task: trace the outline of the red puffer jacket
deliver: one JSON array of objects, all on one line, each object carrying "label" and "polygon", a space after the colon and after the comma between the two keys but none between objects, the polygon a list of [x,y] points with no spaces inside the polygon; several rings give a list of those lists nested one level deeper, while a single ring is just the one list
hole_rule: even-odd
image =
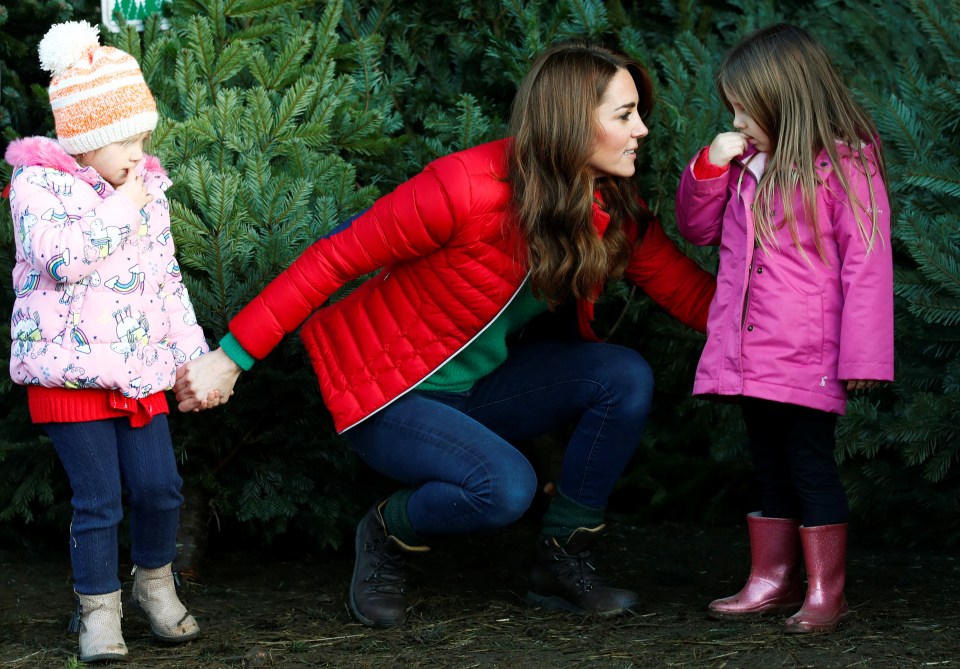
[{"label": "red puffer jacket", "polygon": [[[321,393],[339,432],[344,432],[413,388],[471,341],[507,306],[527,276],[525,249],[509,217],[510,191],[507,181],[509,140],[499,140],[440,158],[383,197],[345,229],[315,242],[232,320],[229,329],[243,348],[260,360],[345,283],[382,268],[381,272],[343,299],[321,309],[302,327],[301,336],[320,382]],[[703,332],[707,313],[716,281],[677,249],[659,225],[653,222],[635,252],[625,276],[681,321]],[[582,335],[595,340],[589,325],[593,305],[579,304]],[[597,206],[594,220],[601,235],[610,217]]]}]

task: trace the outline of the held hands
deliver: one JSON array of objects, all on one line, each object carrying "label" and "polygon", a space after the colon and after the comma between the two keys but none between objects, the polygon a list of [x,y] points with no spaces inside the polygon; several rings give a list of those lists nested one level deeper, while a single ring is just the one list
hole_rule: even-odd
[{"label": "held hands", "polygon": [[710,163],[718,167],[726,166],[732,159],[744,153],[747,148],[747,142],[746,137],[743,133],[737,132],[724,132],[718,134],[709,146],[709,152],[708,156]]},{"label": "held hands", "polygon": [[130,199],[138,209],[142,209],[148,205],[154,198],[148,191],[144,182],[142,175],[131,170],[130,174],[124,182],[116,190]]},{"label": "held hands", "polygon": [[177,377],[173,388],[178,402],[178,409],[183,412],[203,410],[227,403],[232,395],[234,386],[242,370],[220,348],[191,361],[177,370]]}]

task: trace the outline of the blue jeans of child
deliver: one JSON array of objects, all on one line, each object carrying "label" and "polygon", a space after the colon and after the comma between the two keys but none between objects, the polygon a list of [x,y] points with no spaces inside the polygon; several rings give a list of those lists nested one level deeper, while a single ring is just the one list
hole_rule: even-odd
[{"label": "blue jeans of child", "polygon": [[123,516],[122,493],[126,489],[130,511],[131,558],[135,564],[148,568],[156,568],[172,562],[175,557],[182,481],[178,473],[166,415],[157,415],[144,427],[132,428],[126,418],[70,423],[47,423],[42,426],[50,437],[68,476],[73,493],[73,515],[70,532],[70,551],[76,592],[87,595],[105,594],[119,590],[117,530]]},{"label": "blue jeans of child", "polygon": [[638,352],[621,346],[577,341],[528,344],[512,349],[506,362],[463,393],[411,392],[343,434],[361,458],[376,471],[416,488],[406,507],[413,529],[422,536],[458,534],[503,527],[521,518],[536,493],[537,477],[530,463],[510,442],[535,437],[575,421],[575,428],[563,458],[558,488],[575,502],[594,508],[605,508],[610,495],[636,448],[652,403],[653,379],[649,366]]}]

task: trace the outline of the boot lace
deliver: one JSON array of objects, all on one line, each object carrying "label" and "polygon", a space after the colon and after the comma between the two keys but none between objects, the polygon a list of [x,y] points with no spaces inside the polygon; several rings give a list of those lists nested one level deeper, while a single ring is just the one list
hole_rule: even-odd
[{"label": "boot lace", "polygon": [[364,551],[371,556],[370,563],[372,570],[366,581],[371,584],[370,589],[377,592],[393,594],[404,594],[405,586],[406,566],[404,556],[398,551],[385,538],[377,538],[373,543],[365,542]]},{"label": "boot lace", "polygon": [[593,563],[591,553],[587,551],[571,554],[561,550],[554,554],[554,558],[558,563],[555,569],[559,577],[572,583],[578,592],[585,593],[597,587],[606,585],[606,581],[598,572],[596,567]]}]

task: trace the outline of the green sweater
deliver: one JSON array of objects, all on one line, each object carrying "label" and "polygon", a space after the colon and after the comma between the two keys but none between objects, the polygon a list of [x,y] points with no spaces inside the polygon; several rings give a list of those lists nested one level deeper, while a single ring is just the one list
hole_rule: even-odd
[{"label": "green sweater", "polygon": [[479,335],[464,348],[426,379],[417,386],[418,390],[431,391],[460,392],[468,390],[479,380],[494,370],[506,360],[508,354],[506,340],[508,336],[521,328],[537,315],[547,310],[546,303],[534,297],[529,283],[525,283],[509,306]]}]

